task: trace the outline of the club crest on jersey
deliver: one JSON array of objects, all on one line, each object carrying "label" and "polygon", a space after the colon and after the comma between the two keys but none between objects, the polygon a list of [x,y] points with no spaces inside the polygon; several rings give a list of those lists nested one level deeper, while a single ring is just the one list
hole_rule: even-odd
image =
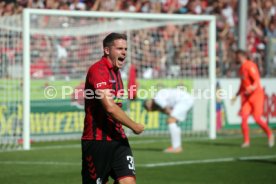
[{"label": "club crest on jersey", "polygon": [[107,82],[99,82],[101,83],[97,83],[96,86],[97,88],[102,86],[107,84],[105,83]]},{"label": "club crest on jersey", "polygon": [[256,71],[255,68],[252,67],[251,69],[252,73],[254,73],[255,75]]}]

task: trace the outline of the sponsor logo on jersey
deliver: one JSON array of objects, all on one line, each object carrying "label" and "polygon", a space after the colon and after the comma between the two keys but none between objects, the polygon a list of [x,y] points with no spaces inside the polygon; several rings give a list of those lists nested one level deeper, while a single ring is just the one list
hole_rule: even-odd
[{"label": "sponsor logo on jersey", "polygon": [[101,83],[97,83],[96,86],[97,88],[102,86],[107,84],[105,83],[107,82],[99,82]]}]

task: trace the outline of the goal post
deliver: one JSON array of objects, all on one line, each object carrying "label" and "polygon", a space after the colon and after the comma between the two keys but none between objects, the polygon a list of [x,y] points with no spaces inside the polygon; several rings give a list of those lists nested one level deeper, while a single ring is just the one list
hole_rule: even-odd
[{"label": "goal post", "polygon": [[29,150],[30,148],[30,120],[31,106],[30,108],[31,96],[31,91],[30,84],[31,86],[30,67],[30,59],[31,61],[30,54],[31,53],[30,46],[30,13],[28,10],[24,10],[23,13],[23,98],[23,149],[25,150]]},{"label": "goal post", "polygon": [[[30,150],[30,140],[44,140],[80,138],[84,113],[82,104],[78,101],[71,101],[71,96],[68,92],[70,87],[76,89],[82,86],[88,67],[102,57],[102,40],[107,33],[114,32],[122,32],[128,35],[128,67],[130,63],[136,65],[139,84],[139,90],[148,89],[152,86],[159,88],[174,87],[184,83],[188,90],[199,89],[207,90],[210,98],[197,100],[187,121],[181,124],[184,134],[191,135],[197,132],[203,132],[212,139],[216,138],[215,88],[216,84],[215,68],[216,42],[216,34],[215,17],[207,15],[146,14],[117,12],[98,12],[24,9],[23,18],[15,18],[18,23],[7,27],[0,25],[0,29],[11,29],[22,34],[23,47],[23,53],[22,62],[24,71],[23,82],[23,149]],[[138,100],[131,102],[129,114],[132,119],[145,124],[147,128],[145,134],[150,135],[158,135],[167,131],[163,114],[148,114],[142,107],[142,102],[146,98],[138,98]],[[127,66],[122,71],[124,82],[127,76]],[[56,93],[54,98],[47,96],[50,92]],[[194,40],[189,40],[188,34],[194,35]],[[60,94],[66,91],[66,95]]]},{"label": "goal post", "polygon": [[213,16],[212,21],[210,21],[209,30],[210,37],[208,45],[208,51],[210,59],[209,64],[210,64],[209,71],[210,88],[211,96],[214,99],[211,99],[210,104],[210,121],[209,136],[211,139],[215,139],[216,137],[216,93],[216,24],[215,19]]}]

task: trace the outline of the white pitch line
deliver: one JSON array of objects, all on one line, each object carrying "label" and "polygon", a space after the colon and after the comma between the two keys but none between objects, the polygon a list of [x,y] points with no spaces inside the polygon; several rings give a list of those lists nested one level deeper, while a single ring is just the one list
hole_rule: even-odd
[{"label": "white pitch line", "polygon": [[[31,151],[34,150],[42,150],[59,149],[64,149],[77,148],[81,148],[81,144],[70,144],[68,145],[57,145],[47,146],[33,147],[32,146]],[[130,143],[130,145],[147,144],[159,142],[169,142],[169,140],[167,139],[160,139],[158,140],[154,139],[151,139],[147,140],[141,140],[133,141],[129,141]],[[0,154],[3,153],[12,152],[23,151],[25,150],[19,149],[15,150],[9,150],[7,151],[8,150],[1,151],[0,149]]]},{"label": "white pitch line", "polygon": [[64,166],[75,165],[80,166],[80,163],[66,162],[60,162],[44,161],[0,161],[0,164],[13,165],[49,165]]},{"label": "white pitch line", "polygon": [[[72,144],[70,145],[60,145],[48,146],[44,146],[31,148],[31,150],[37,150],[52,149],[57,149],[72,148],[80,148],[81,146],[81,144]],[[170,141],[166,139],[161,140],[157,140],[153,139],[151,140],[142,140],[134,141],[130,141],[130,145],[141,144],[146,144],[158,142],[166,142]]]},{"label": "white pitch line", "polygon": [[72,144],[70,145],[58,145],[48,146],[34,147],[30,149],[33,150],[42,150],[55,149],[59,149],[74,148],[79,148],[81,147],[80,144]]},{"label": "white pitch line", "polygon": [[231,162],[237,160],[234,158],[221,158],[217,159],[213,159],[197,160],[189,160],[183,161],[167,162],[155,163],[145,164],[141,164],[135,165],[138,167],[145,167],[149,168],[158,167],[173,166],[182,165],[199,164],[211,163],[224,162]]},{"label": "white pitch line", "polygon": [[139,164],[135,166],[140,167],[145,167],[149,168],[158,167],[173,166],[182,165],[199,164],[213,163],[222,162],[232,162],[242,160],[240,161],[252,160],[257,159],[262,160],[276,158],[276,155],[263,155],[261,156],[256,156],[240,157],[234,158],[236,157],[222,158],[213,159],[195,160],[180,161],[170,162],[153,163],[147,164]]},{"label": "white pitch line", "polygon": [[276,155],[264,155],[262,156],[255,156],[243,157],[239,157],[239,160],[252,160],[257,159],[255,160],[262,159],[260,160],[264,159],[262,160],[269,159],[276,158]]},{"label": "white pitch line", "polygon": [[[136,164],[136,167],[149,168],[161,167],[172,166],[184,165],[201,164],[215,163],[226,162],[245,161],[248,160],[263,160],[276,158],[276,155],[264,155],[260,156],[238,157],[220,158],[214,159],[194,160],[179,161],[171,162],[150,163],[148,164]],[[45,165],[64,166],[81,166],[81,162],[78,163],[74,162],[61,162],[43,161],[0,161],[0,164],[13,165]]]}]

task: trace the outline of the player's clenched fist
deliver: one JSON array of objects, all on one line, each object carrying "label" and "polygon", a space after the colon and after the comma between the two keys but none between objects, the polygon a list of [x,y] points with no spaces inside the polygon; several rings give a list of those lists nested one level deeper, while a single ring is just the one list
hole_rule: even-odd
[{"label": "player's clenched fist", "polygon": [[139,134],[143,132],[144,130],[144,125],[140,124],[137,123],[133,129],[133,131],[135,134]]}]

